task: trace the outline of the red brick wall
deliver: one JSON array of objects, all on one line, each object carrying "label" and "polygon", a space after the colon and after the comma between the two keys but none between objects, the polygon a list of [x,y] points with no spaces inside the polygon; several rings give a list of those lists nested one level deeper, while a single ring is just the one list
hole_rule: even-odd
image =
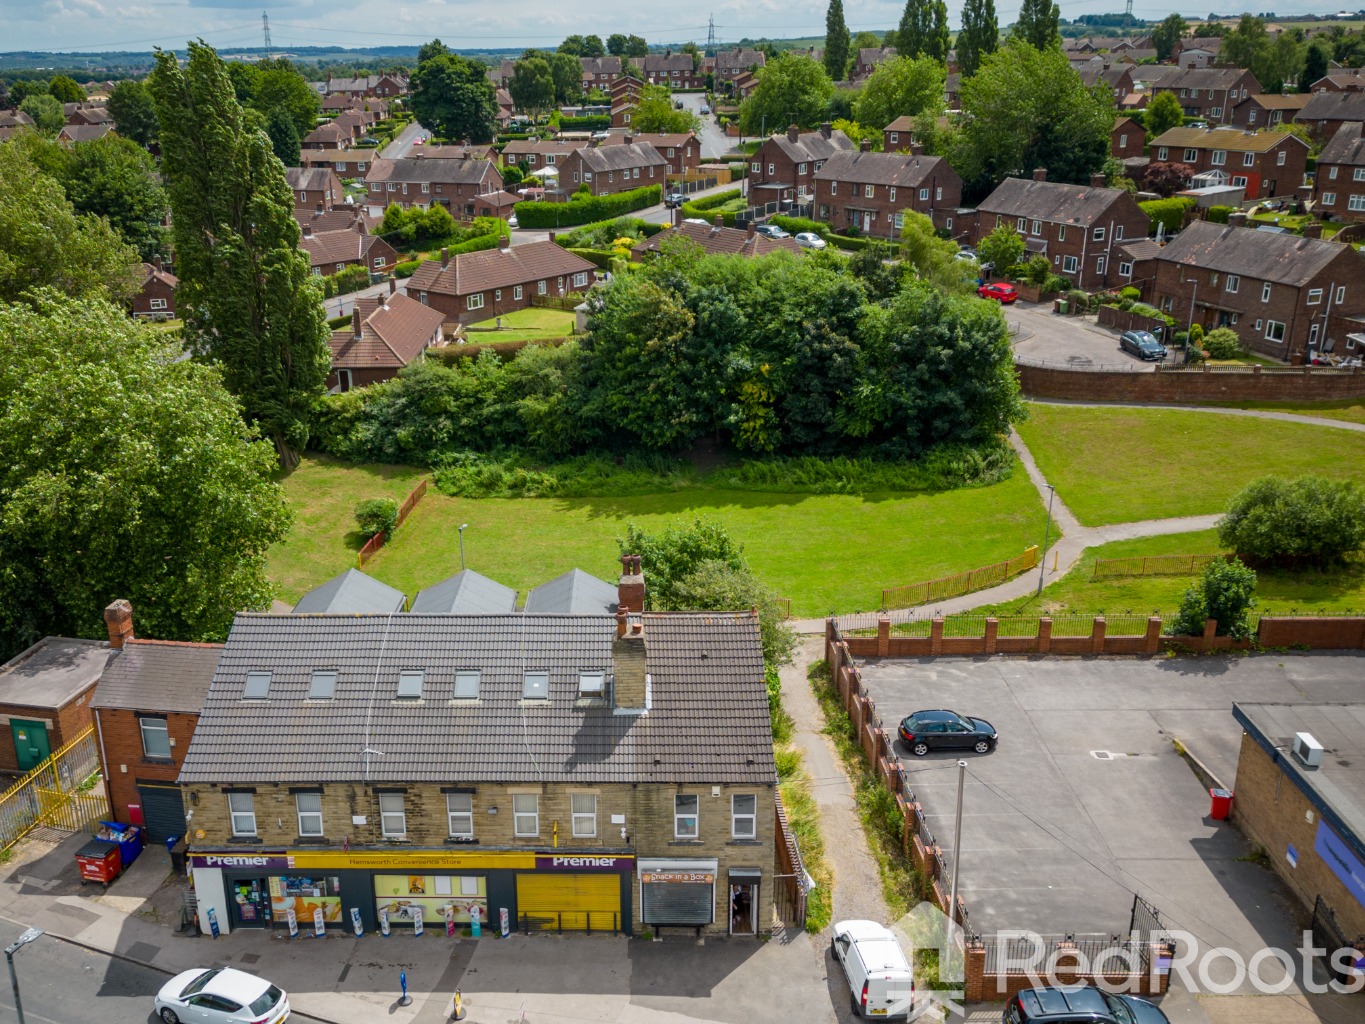
[{"label": "red brick wall", "polygon": [[[89,702],[95,683],[60,709],[56,710],[5,704],[0,705],[0,716],[47,723],[48,740],[51,751],[55,752],[92,724]],[[0,771],[17,773],[19,769],[12,735],[5,724],[5,735],[0,741]]]},{"label": "red brick wall", "polygon": [[144,758],[137,712],[104,708],[98,712],[103,751],[106,787],[116,820],[129,823],[128,805],[142,803],[137,788],[137,779],[174,784],[178,776],[184,756],[189,746],[198,718],[195,714],[166,714],[171,742],[171,762],[149,761]]},{"label": "red brick wall", "polygon": [[1324,401],[1365,396],[1365,373],[1349,370],[1327,371],[1307,368],[1294,372],[1261,372],[1261,367],[1252,367],[1250,372],[1167,371],[1143,372],[1087,372],[1032,366],[1020,363],[1017,367],[1023,392],[1031,397],[1081,400],[1193,404],[1249,400],[1294,401]]}]

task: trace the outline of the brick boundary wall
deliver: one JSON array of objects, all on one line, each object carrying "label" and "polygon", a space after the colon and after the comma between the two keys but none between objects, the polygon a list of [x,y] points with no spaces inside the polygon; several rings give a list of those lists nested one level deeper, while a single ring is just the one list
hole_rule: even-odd
[{"label": "brick boundary wall", "polygon": [[1121,332],[1136,330],[1148,331],[1160,338],[1168,338],[1168,326],[1165,321],[1118,308],[1117,306],[1101,305],[1098,310],[1097,321],[1100,326],[1108,327]]},{"label": "brick boundary wall", "polygon": [[1210,368],[1145,372],[1103,371],[1081,371],[1016,363],[1022,391],[1028,397],[1099,402],[1143,402],[1173,404],[1200,404],[1233,401],[1324,401],[1365,397],[1365,375],[1356,368],[1342,370],[1308,367],[1280,370],[1253,366],[1244,371],[1215,371]]}]

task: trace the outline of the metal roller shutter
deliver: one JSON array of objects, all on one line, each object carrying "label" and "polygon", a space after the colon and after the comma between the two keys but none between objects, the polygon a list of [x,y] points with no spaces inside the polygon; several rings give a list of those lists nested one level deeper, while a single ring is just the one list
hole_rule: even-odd
[{"label": "metal roller shutter", "polygon": [[181,790],[175,786],[159,786],[139,784],[138,789],[148,838],[154,842],[162,842],[172,836],[184,836],[186,827]]},{"label": "metal roller shutter", "polygon": [[706,925],[712,922],[714,906],[714,887],[712,883],[655,883],[641,885],[642,897],[642,921],[648,924],[690,926]]},{"label": "metal roller shutter", "polygon": [[593,874],[526,873],[517,875],[517,909],[525,927],[544,930],[616,931],[621,929],[621,882],[618,873],[605,872]]}]

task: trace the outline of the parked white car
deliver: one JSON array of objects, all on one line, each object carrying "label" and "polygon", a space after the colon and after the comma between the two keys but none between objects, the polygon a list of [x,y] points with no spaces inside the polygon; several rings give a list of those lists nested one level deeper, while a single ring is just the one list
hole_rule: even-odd
[{"label": "parked white car", "polygon": [[818,235],[812,232],[799,232],[794,237],[796,242],[800,247],[814,250],[824,250],[827,246],[825,240]]},{"label": "parked white car", "polygon": [[831,953],[842,967],[849,989],[852,1009],[855,1015],[869,1019],[909,1019],[914,1003],[914,985],[913,974],[904,952],[894,934],[883,925],[868,920],[850,920],[835,923],[831,940]]},{"label": "parked white car", "polygon": [[229,968],[202,968],[181,972],[163,986],[154,1001],[155,1013],[164,1024],[282,1024],[291,1012],[285,992],[261,977]]}]

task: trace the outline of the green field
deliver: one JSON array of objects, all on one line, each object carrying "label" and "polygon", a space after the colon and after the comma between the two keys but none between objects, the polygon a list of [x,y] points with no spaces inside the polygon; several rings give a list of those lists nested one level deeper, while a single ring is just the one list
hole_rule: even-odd
[{"label": "green field", "polygon": [[[975,610],[984,614],[1095,613],[1150,613],[1156,610],[1171,616],[1178,610],[1182,593],[1194,582],[1194,576],[1157,576],[1094,580],[1093,567],[1097,558],[1121,558],[1159,555],[1215,553],[1221,550],[1216,531],[1211,530],[1112,543],[1087,550],[1074,570],[1043,590],[1041,598],[1027,597]],[[1355,562],[1326,574],[1313,571],[1290,572],[1258,570],[1257,611],[1365,611],[1365,563]]]},{"label": "green field", "polygon": [[1030,418],[1017,427],[1043,473],[1083,525],[1101,525],[1151,519],[1223,512],[1229,498],[1253,479],[1273,473],[1291,477],[1310,473],[1365,481],[1365,434],[1293,423],[1182,410],[1065,406],[1030,404]]},{"label": "green field", "polygon": [[502,329],[492,331],[498,320],[494,318],[470,326],[490,328],[486,331],[466,331],[466,340],[471,343],[485,343],[541,340],[562,338],[572,334],[575,328],[575,314],[571,311],[543,308],[530,307],[501,316]]},{"label": "green field", "polygon": [[[390,543],[367,564],[366,571],[409,594],[460,570],[458,525],[469,523],[465,536],[467,565],[522,592],[574,567],[612,581],[618,575],[617,542],[630,522],[650,529],[702,515],[719,521],[739,540],[756,572],[782,596],[791,598],[793,614],[804,616],[878,608],[883,586],[917,581],[1003,560],[1040,541],[1044,512],[1024,472],[1018,471],[997,485],[931,494],[821,495],[725,490],[702,485],[682,491],[619,498],[561,499],[455,499],[431,490]],[[278,597],[288,601],[352,564],[359,542],[350,515],[355,502],[367,496],[404,496],[421,473],[410,467],[343,466],[332,460],[309,456],[284,482],[299,519],[288,541],[271,549],[270,569]]]}]

